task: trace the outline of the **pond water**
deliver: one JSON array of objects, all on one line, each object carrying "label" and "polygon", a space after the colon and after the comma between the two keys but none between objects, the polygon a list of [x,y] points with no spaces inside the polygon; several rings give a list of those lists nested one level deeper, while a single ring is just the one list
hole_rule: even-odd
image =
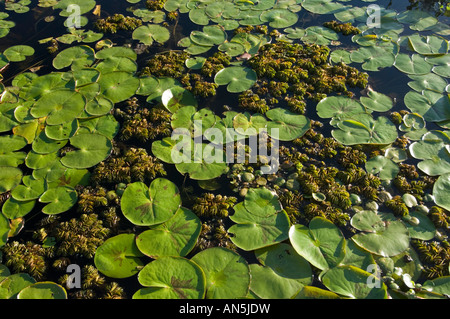
[{"label": "pond water", "polygon": [[[0,236],[0,287],[19,273],[25,285],[0,297],[46,297],[34,287],[43,280],[54,283],[44,288],[55,296],[74,298],[341,298],[439,298],[448,295],[450,249],[447,242],[450,204],[450,146],[449,57],[450,12],[446,1],[230,0],[0,0]],[[186,129],[187,143],[203,143],[204,151],[219,145],[209,156],[224,158],[223,144],[208,134],[208,129],[237,132],[243,142],[253,140],[245,129],[277,128],[280,135],[270,135],[270,143],[278,143],[279,170],[267,175],[260,171],[267,168],[263,156],[255,163],[213,163],[204,158],[198,163],[174,163],[173,131]],[[69,287],[67,266],[80,266],[82,287]],[[379,266],[381,286],[368,286],[373,264]],[[352,278],[352,285],[342,285],[342,278]],[[437,286],[431,294],[421,287]]]}]

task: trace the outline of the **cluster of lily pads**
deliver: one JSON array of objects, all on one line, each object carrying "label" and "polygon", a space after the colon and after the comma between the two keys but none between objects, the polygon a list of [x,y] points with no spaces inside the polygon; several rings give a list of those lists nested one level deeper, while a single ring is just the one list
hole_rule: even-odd
[{"label": "cluster of lily pads", "polygon": [[[401,194],[399,203],[406,206],[407,213],[395,214],[385,211],[385,206],[397,204],[390,196],[381,209],[375,202],[362,204],[353,198],[350,223],[352,234],[347,234],[325,217],[314,217],[307,226],[293,221],[284,208],[277,193],[268,187],[249,188],[232,208],[227,232],[237,249],[214,247],[198,251],[197,245],[205,220],[192,211],[174,180],[155,178],[148,184],[141,181],[119,186],[121,191],[108,195],[120,202],[121,215],[135,228],[110,237],[98,248],[92,261],[97,269],[108,278],[136,278],[142,287],[133,293],[132,298],[433,298],[445,298],[448,294],[449,275],[423,281],[421,258],[410,243],[415,240],[447,242],[429,214],[428,204],[450,211],[449,192],[450,188],[449,83],[448,25],[430,12],[415,10],[398,13],[394,10],[380,8],[380,25],[370,26],[370,7],[356,7],[348,1],[308,0],[220,0],[163,0],[159,9],[152,9],[141,0],[127,0],[132,13],[144,23],[128,33],[128,46],[116,45],[103,34],[88,30],[91,16],[101,16],[101,2],[93,0],[39,0],[37,6],[51,9],[64,19],[67,33],[39,40],[40,44],[53,43],[52,72],[43,75],[25,70],[0,83],[0,189],[1,196],[0,248],[25,227],[31,214],[52,216],[75,210],[79,198],[78,188],[90,185],[91,169],[112,156],[120,124],[113,112],[117,106],[136,96],[148,107],[161,108],[169,112],[172,132],[183,132],[142,146],[167,166],[174,165],[177,172],[207,189],[230,169],[225,159],[226,142],[244,142],[256,134],[267,133],[272,142],[289,143],[304,136],[311,128],[310,118],[277,106],[262,114],[232,109],[218,115],[213,107],[202,107],[201,100],[174,78],[140,74],[137,45],[146,47],[147,52],[165,45],[176,33],[166,18],[186,14],[195,28],[177,39],[177,47],[192,55],[184,63],[189,70],[201,69],[211,52],[219,51],[229,56],[232,63],[212,74],[213,82],[232,96],[258,85],[258,74],[244,61],[257,55],[261,47],[273,41],[336,46],[329,55],[329,64],[352,64],[374,76],[377,71],[388,69],[408,78],[408,91],[401,100],[406,108],[397,120],[392,116],[397,100],[370,87],[360,96],[334,95],[324,98],[307,112],[323,119],[335,140],[345,146],[377,149],[365,163],[363,168],[383,181],[383,187],[390,190],[403,162],[415,160],[420,171],[436,180],[426,202],[410,193]],[[68,298],[63,286],[48,281],[38,282],[25,273],[12,274],[0,263],[0,298]],[[336,31],[325,26],[312,25],[302,29],[299,24],[301,14],[316,14],[354,25],[361,31],[346,40]],[[34,57],[35,49],[28,45],[18,44],[6,48],[0,55],[0,73]],[[3,9],[25,15],[30,9],[31,0],[7,1]],[[0,12],[0,37],[6,37],[15,26],[7,12]],[[272,32],[235,32],[238,27],[267,26]],[[249,263],[240,251],[253,254],[258,263]],[[219,129],[224,140],[217,141],[209,129]],[[325,200],[325,194],[314,192],[312,197],[317,203]],[[72,25],[74,8],[80,15],[77,28]],[[401,148],[397,142],[404,137],[410,142]],[[180,144],[191,151],[178,154]],[[228,128],[237,133],[229,140]],[[320,281],[324,288],[315,287],[314,280]],[[202,154],[200,162],[194,160],[198,152]],[[340,41],[347,41],[347,47],[339,47]]]}]

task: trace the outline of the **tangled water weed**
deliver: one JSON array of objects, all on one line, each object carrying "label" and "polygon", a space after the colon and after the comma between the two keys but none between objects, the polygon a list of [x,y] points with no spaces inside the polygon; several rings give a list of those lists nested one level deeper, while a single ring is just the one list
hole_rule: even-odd
[{"label": "tangled water weed", "polygon": [[0,3],[0,298],[39,299],[236,299],[331,299],[409,299],[448,298],[450,277],[449,223],[450,164],[449,6],[447,0],[389,4],[369,1],[311,0],[208,1],[178,0],[13,0]]}]

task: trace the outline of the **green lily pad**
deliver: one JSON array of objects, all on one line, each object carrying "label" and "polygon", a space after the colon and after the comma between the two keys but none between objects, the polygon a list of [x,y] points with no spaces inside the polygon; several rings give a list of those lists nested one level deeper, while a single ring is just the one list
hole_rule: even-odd
[{"label": "green lily pad", "polygon": [[268,122],[265,117],[258,113],[253,114],[253,115],[248,112],[243,113],[237,113],[233,119],[233,127],[236,131],[236,133],[240,135],[253,136],[258,135],[262,130],[266,128]]},{"label": "green lily pad", "polygon": [[32,200],[37,199],[45,192],[47,186],[45,179],[36,179],[31,176],[33,175],[27,175],[22,178],[22,185],[19,185],[12,190],[11,195],[15,200],[20,201],[28,201]]},{"label": "green lily pad", "polygon": [[421,93],[415,91],[411,91],[406,94],[404,98],[404,103],[412,113],[417,113],[422,116],[426,121],[435,122],[445,121],[450,119],[450,101],[447,94],[440,93],[429,90],[425,90]]},{"label": "green lily pad", "polygon": [[18,201],[11,197],[4,202],[4,203],[2,207],[2,211],[3,215],[12,220],[18,218],[24,217],[25,216],[30,212],[32,211],[35,206],[36,202],[36,200],[24,201]]},{"label": "green lily pad", "polygon": [[60,15],[64,17],[66,17],[70,16],[73,12],[74,11],[69,9],[75,5],[79,10],[79,14],[83,14],[88,12],[92,10],[95,6],[97,1],[93,0],[61,0],[52,8],[57,9],[61,9]]},{"label": "green lily pad", "polygon": [[79,45],[81,46],[76,46],[68,48],[60,52],[53,60],[53,65],[57,70],[62,69],[67,67],[72,66],[72,69],[78,69],[91,66],[95,61],[95,51],[90,47],[86,45]]},{"label": "green lily pad", "polygon": [[382,180],[391,180],[395,178],[400,170],[397,164],[390,159],[381,155],[379,155],[372,158],[366,162],[365,167],[368,173],[370,173],[374,175],[378,174],[379,178]]},{"label": "green lily pad", "polygon": [[101,88],[101,92],[105,97],[109,99],[114,103],[118,103],[123,101],[133,96],[140,87],[140,80],[128,72],[121,71],[109,72],[111,73],[102,74],[98,82]]},{"label": "green lily pad", "polygon": [[101,72],[103,73],[107,73],[116,71],[120,71],[132,73],[136,72],[138,67],[136,63],[133,59],[126,57],[121,57],[111,56],[107,58],[106,58],[102,61],[96,65],[96,69]]},{"label": "green lily pad", "polygon": [[371,90],[370,89],[367,93],[368,97],[363,97],[365,96],[360,97],[360,102],[367,108],[373,111],[380,112],[385,112],[389,110],[393,107],[393,100],[388,96],[384,94]]},{"label": "green lily pad", "polygon": [[340,266],[331,269],[324,274],[322,278],[323,284],[330,290],[345,297],[355,299],[388,299],[386,284],[380,283],[379,287],[368,285],[373,274],[358,268],[350,265]]},{"label": "green lily pad", "polygon": [[36,283],[36,280],[28,274],[24,273],[17,273],[9,276],[7,278],[0,282],[0,299],[16,299],[19,292],[26,287]]},{"label": "green lily pad", "polygon": [[50,139],[63,141],[61,140],[66,140],[73,136],[78,128],[78,122],[79,121],[75,120],[74,121],[58,125],[46,125],[45,129],[45,133]]},{"label": "green lily pad", "polygon": [[450,186],[450,173],[446,173],[439,176],[439,177],[434,184],[433,189],[433,194],[435,201],[437,205],[446,209],[449,210],[450,206],[450,199],[448,195],[449,194]]},{"label": "green lily pad", "polygon": [[48,94],[52,92],[56,89],[71,89],[75,86],[71,84],[69,80],[64,77],[64,73],[56,72],[52,72],[52,73],[40,76],[32,80],[30,84],[25,90],[24,96],[27,100],[32,99],[37,99]]},{"label": "green lily pad", "polygon": [[445,173],[450,172],[450,156],[447,149],[450,144],[450,137],[445,132],[432,130],[422,136],[421,140],[415,142],[410,145],[409,150],[410,154],[415,158],[421,161],[417,164],[418,168],[425,172],[427,174],[433,176],[437,176]]},{"label": "green lily pad", "polygon": [[323,99],[317,104],[316,108],[318,116],[322,118],[332,118],[349,117],[357,114],[364,113],[365,111],[361,104],[357,100],[342,96],[331,96]]},{"label": "green lily pad", "polygon": [[442,37],[434,35],[423,36],[417,33],[412,35],[408,36],[408,42],[414,51],[420,54],[427,56],[432,56],[446,54],[448,51],[449,45],[447,40]]},{"label": "green lily pad", "polygon": [[339,40],[339,35],[334,31],[328,28],[321,26],[311,26],[305,29],[305,35],[300,40],[306,43],[321,45],[328,45],[332,42],[330,41],[335,41]]},{"label": "green lily pad", "polygon": [[[9,234],[11,230],[10,222],[8,218],[4,215],[0,213],[0,247],[4,246],[6,244],[8,240]],[[1,288],[0,289],[0,297],[2,293]],[[1,281],[0,283],[0,287],[1,287]]]},{"label": "green lily pad", "polygon": [[249,89],[253,86],[257,79],[256,72],[249,68],[236,66],[231,66],[233,67],[228,67],[221,70],[215,75],[214,80],[216,84],[221,85],[227,85],[228,92],[233,93],[237,93],[242,92]]},{"label": "green lily pad", "polygon": [[433,65],[432,70],[432,72],[440,76],[449,78],[450,76],[450,57],[449,53],[444,55],[435,57],[426,57],[425,60]]},{"label": "green lily pad", "polygon": [[134,30],[132,36],[133,40],[138,40],[142,43],[146,45],[152,45],[154,41],[159,43],[163,43],[170,39],[170,34],[168,29],[162,26],[154,24],[149,24],[147,25],[141,26]]},{"label": "green lily pad", "polygon": [[61,163],[70,168],[89,168],[99,163],[104,160],[109,156],[112,149],[112,144],[110,139],[103,135],[95,133],[79,133],[70,138],[70,144],[78,149],[67,153],[61,158]]},{"label": "green lily pad", "polygon": [[418,75],[427,74],[431,71],[432,65],[422,56],[418,54],[414,54],[410,56],[409,54],[400,53],[396,57],[394,65],[397,69],[405,73],[410,74]]},{"label": "green lily pad", "polygon": [[[182,162],[186,163],[191,161],[191,152],[193,145],[193,141],[190,136],[180,134],[177,139],[175,135],[174,138],[170,137],[166,137],[161,140],[154,141],[152,144],[152,151],[153,155],[164,162],[172,164],[180,163]],[[179,139],[181,136],[182,140]]]},{"label": "green lily pad", "polygon": [[28,56],[32,56],[35,52],[35,50],[31,47],[27,45],[16,45],[8,48],[3,52],[3,54],[9,61],[14,62],[20,62],[25,60]]},{"label": "green lily pad", "polygon": [[14,167],[0,167],[0,194],[8,191],[11,190],[20,184],[23,175],[21,169]]},{"label": "green lily pad", "polygon": [[174,113],[181,108],[185,106],[190,106],[197,107],[197,101],[194,95],[189,91],[179,86],[175,86],[162,92],[161,99],[162,103],[169,112]]},{"label": "green lily pad", "polygon": [[320,0],[306,0],[302,2],[302,7],[307,10],[313,13],[320,14],[331,14],[339,11],[344,6],[340,3],[332,1]]},{"label": "green lily pad", "polygon": [[314,217],[309,224],[309,228],[300,224],[292,225],[289,231],[289,238],[292,245],[296,252],[314,266],[322,270],[332,268],[338,265],[342,261],[345,256],[346,241],[341,232],[333,223],[322,217]]},{"label": "green lily pad", "polygon": [[48,138],[48,137],[45,133],[45,131],[42,131],[34,140],[32,144],[32,149],[35,153],[42,154],[48,154],[53,153],[57,151],[66,145],[68,141],[67,140],[63,140],[59,141]]},{"label": "green lily pad", "polygon": [[234,214],[229,218],[237,224],[231,226],[228,230],[229,233],[233,234],[232,241],[236,246],[244,250],[249,251],[269,246],[283,241],[287,239],[290,225],[289,218],[285,212],[286,211],[276,212],[270,215],[262,215],[261,212],[255,212],[245,207],[242,202],[234,206]]},{"label": "green lily pad", "polygon": [[362,63],[362,68],[367,71],[377,71],[383,68],[389,67],[393,65],[395,61],[395,54],[391,47],[370,46],[368,47],[362,47],[355,51],[351,52],[350,58],[353,62]]},{"label": "green lily pad", "polygon": [[150,228],[137,236],[136,243],[140,251],[146,255],[155,258],[163,256],[179,256],[184,257],[193,249],[196,244],[201,228],[201,221],[193,212],[186,208],[180,207],[173,217],[161,224]]},{"label": "green lily pad", "polygon": [[278,139],[282,141],[288,141],[293,140],[302,136],[310,129],[310,123],[309,119],[302,115],[296,114],[293,113],[281,108],[274,108],[265,113],[266,117],[272,120],[267,123],[268,134],[274,138],[272,129],[278,129]]},{"label": "green lily pad", "polygon": [[201,268],[196,263],[182,257],[174,256],[162,256],[146,265],[139,273],[138,280],[143,286],[147,287],[139,290],[133,295],[133,299],[203,299],[205,294],[206,282],[205,275]]},{"label": "green lily pad", "polygon": [[98,247],[94,257],[94,263],[96,268],[103,274],[112,278],[127,278],[137,274],[144,265],[144,262],[140,259],[143,255],[136,246],[134,234],[119,234],[106,240],[102,245]]},{"label": "green lily pad", "polygon": [[57,125],[67,123],[72,121],[81,114],[86,104],[85,99],[82,94],[66,89],[57,89],[41,97],[30,110],[31,115],[37,118],[43,117],[47,117],[46,122],[50,125]]},{"label": "green lily pad", "polygon": [[256,257],[262,265],[254,264],[249,265],[252,278],[250,286],[251,291],[255,293],[258,297],[265,299],[286,299],[294,297],[306,285],[312,284],[312,271],[310,265],[304,258],[297,254],[295,250],[289,244],[283,243],[268,247],[260,249],[255,252]]},{"label": "green lily pad", "polygon": [[268,22],[272,28],[286,28],[291,26],[295,24],[298,20],[298,16],[297,14],[286,9],[272,9],[265,11],[261,14],[260,18],[262,22]]},{"label": "green lily pad", "polygon": [[241,298],[247,295],[250,283],[250,272],[249,265],[243,257],[236,253],[228,249],[220,247],[214,247],[203,250],[192,257],[191,260],[201,267],[205,274],[206,280],[206,299],[230,299]]},{"label": "green lily pad", "polygon": [[46,281],[41,281],[43,282],[38,282],[28,286],[21,290],[17,295],[17,299],[67,299],[67,293],[65,289],[61,286],[55,283]]},{"label": "green lily pad", "polygon": [[244,199],[244,206],[251,214],[255,215],[259,215],[260,217],[264,217],[272,215],[282,210],[282,206],[278,199],[277,195],[265,188],[251,188],[247,193]]},{"label": "green lily pad", "polygon": [[81,128],[87,128],[89,131],[89,133],[102,135],[111,140],[114,138],[119,131],[120,126],[118,122],[111,113],[104,116],[95,117],[80,121],[79,123]]},{"label": "green lily pad", "polygon": [[358,116],[354,116],[354,118],[343,119],[337,123],[338,129],[332,131],[333,137],[343,144],[347,145],[366,144],[373,144],[377,145],[390,144],[394,142],[398,135],[396,127],[388,118],[381,116],[376,119],[367,114],[361,114]]},{"label": "green lily pad", "polygon": [[431,240],[435,237],[436,233],[436,228],[430,218],[422,213],[415,211],[410,211],[409,215],[418,219],[420,224],[416,225],[413,225],[409,223],[405,223],[406,227],[408,228],[410,237],[426,241]]},{"label": "green lily pad", "polygon": [[362,231],[362,232],[354,235],[351,239],[359,246],[374,254],[386,257],[396,256],[406,250],[409,246],[409,235],[408,230],[402,222],[397,220],[393,220],[390,214],[382,216],[373,211],[363,211],[355,214],[351,219],[352,226]]},{"label": "green lily pad", "polygon": [[123,194],[121,200],[121,206],[124,216],[134,224],[142,226],[149,226],[158,224],[168,221],[177,211],[181,204],[180,194],[177,186],[172,182],[163,178],[157,178],[147,187],[143,182],[136,182],[128,185]]},{"label": "green lily pad", "polygon": [[181,162],[176,164],[176,168],[180,173],[184,174],[188,173],[190,178],[196,180],[209,180],[218,177],[227,172],[228,168],[224,152],[222,148],[215,147],[214,145],[202,143],[194,147],[193,154],[190,160],[186,162]]},{"label": "green lily pad", "polygon": [[67,186],[59,186],[61,187],[51,188],[45,191],[39,198],[39,202],[48,204],[42,208],[42,212],[49,215],[53,215],[63,213],[71,208],[77,203],[78,197],[76,190],[74,188]]},{"label": "green lily pad", "polygon": [[227,36],[225,31],[221,27],[217,25],[212,25],[208,26],[204,26],[202,31],[191,31],[190,38],[192,42],[198,45],[205,46],[219,45],[225,42]]}]

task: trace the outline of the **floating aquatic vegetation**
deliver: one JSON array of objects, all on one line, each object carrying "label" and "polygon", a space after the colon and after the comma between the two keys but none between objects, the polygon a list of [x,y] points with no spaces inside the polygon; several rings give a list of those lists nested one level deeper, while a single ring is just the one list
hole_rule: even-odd
[{"label": "floating aquatic vegetation", "polygon": [[139,19],[131,17],[127,17],[121,14],[115,14],[104,19],[100,19],[94,22],[94,27],[99,31],[105,33],[116,33],[120,30],[133,31],[142,25],[142,21]]}]

